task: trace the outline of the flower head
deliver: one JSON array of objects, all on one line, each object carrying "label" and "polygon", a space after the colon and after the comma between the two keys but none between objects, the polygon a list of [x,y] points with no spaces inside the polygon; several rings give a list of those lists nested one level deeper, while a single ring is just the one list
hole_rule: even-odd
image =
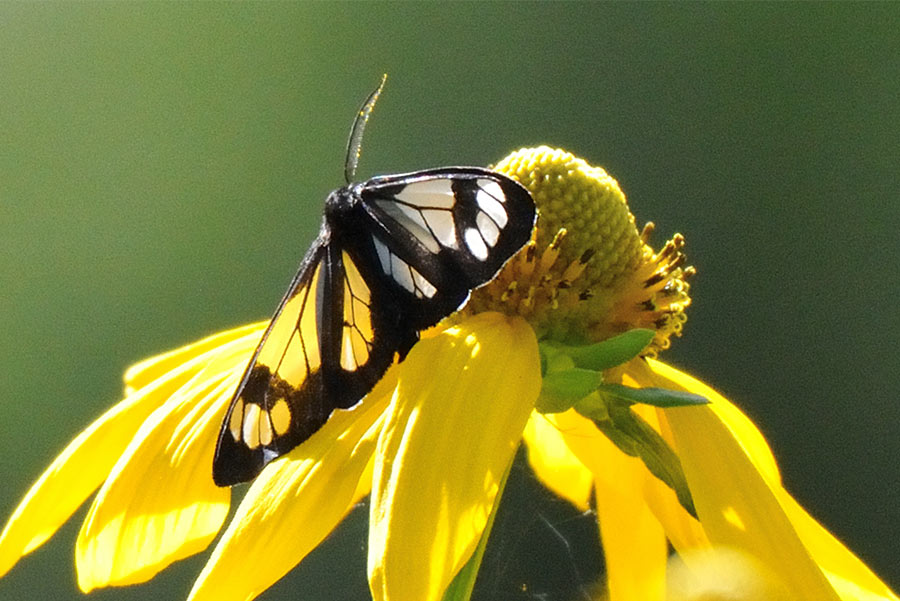
[{"label": "flower head", "polygon": [[[652,224],[638,230],[618,184],[608,174],[561,150],[539,147],[515,152],[494,167],[525,184],[537,203],[540,218],[532,240],[491,283],[475,292],[466,308],[422,336],[403,362],[395,365],[355,408],[335,411],[324,427],[290,453],[268,465],[250,487],[191,592],[190,599],[251,599],[280,578],[320,543],[359,499],[370,494],[369,581],[374,600],[436,600],[473,575],[517,445],[524,438],[533,470],[549,488],[581,508],[595,507],[606,557],[608,597],[614,601],[703,598],[712,589],[794,599],[898,599],[860,561],[805,512],[782,486],[775,461],[760,432],[739,410],[711,388],[654,358],[681,332],[690,300],[682,238],[677,235],[656,252],[649,245]],[[229,493],[213,485],[210,469],[214,440],[227,402],[266,324],[253,324],[140,363],[126,373],[126,397],[70,443],[27,494],[0,536],[0,575],[41,543],[99,486],[77,542],[76,562],[82,590],[145,581],[171,562],[207,547],[228,513]],[[702,586],[683,574],[707,574]],[[669,561],[669,544],[678,553],[679,565]]]},{"label": "flower head", "polygon": [[539,209],[539,222],[532,241],[492,283],[476,291],[463,313],[470,314],[485,310],[499,310],[525,316],[541,339],[582,342],[599,341],[634,328],[651,328],[656,332],[649,352],[668,348],[670,335],[680,335],[690,300],[687,278],[694,274],[693,267],[684,267],[683,236],[677,235],[657,253],[648,244],[654,225],[649,223],[639,232],[619,184],[601,168],[595,167],[565,151],[542,146],[513,153],[496,165],[496,169],[520,181],[531,193]]}]

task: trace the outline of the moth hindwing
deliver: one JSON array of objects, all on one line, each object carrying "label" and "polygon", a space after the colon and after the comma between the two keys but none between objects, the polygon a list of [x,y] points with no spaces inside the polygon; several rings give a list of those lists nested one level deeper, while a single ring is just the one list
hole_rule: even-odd
[{"label": "moth hindwing", "polygon": [[473,289],[488,282],[529,239],[537,216],[532,198],[520,184],[499,173],[475,167],[451,167],[376,178],[336,190],[327,197],[320,234],[307,253],[248,366],[222,423],[213,464],[213,480],[223,487],[254,478],[268,462],[290,451],[322,427],[335,409],[355,406],[374,386],[397,356],[401,361],[418,338],[419,331],[434,324],[460,307]]}]

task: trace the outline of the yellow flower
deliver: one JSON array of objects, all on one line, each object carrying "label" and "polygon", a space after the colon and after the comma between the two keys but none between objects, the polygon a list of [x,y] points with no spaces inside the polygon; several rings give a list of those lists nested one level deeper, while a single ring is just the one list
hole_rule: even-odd
[{"label": "yellow flower", "polygon": [[[253,599],[316,548],[360,498],[370,494],[369,581],[374,600],[438,600],[483,542],[519,441],[524,438],[534,472],[551,489],[581,508],[596,507],[606,560],[609,600],[767,599],[864,600],[898,599],[868,568],[801,508],[782,486],[775,461],[759,430],[732,404],[704,384],[654,358],[682,329],[690,299],[680,235],[655,252],[647,245],[652,226],[638,232],[618,185],[608,174],[565,152],[542,147],[515,152],[495,167],[528,186],[541,212],[534,238],[491,284],[478,290],[464,310],[425,335],[355,408],[339,411],[305,443],[266,467],[250,486],[192,590],[190,599]],[[145,581],[174,561],[204,549],[218,533],[228,513],[230,491],[213,486],[211,475],[212,452],[225,406],[266,323],[231,330],[136,365],[126,373],[126,398],[81,433],[50,466],[26,495],[0,535],[0,576],[44,541],[99,487],[75,545],[79,586],[83,590]],[[576,365],[589,345],[638,328],[650,328],[647,347],[595,373]],[[709,404],[682,407],[597,401],[604,395],[630,394],[635,388],[699,393]],[[586,376],[595,390],[565,403],[576,377]],[[678,562],[669,559],[669,544],[678,552]]]}]

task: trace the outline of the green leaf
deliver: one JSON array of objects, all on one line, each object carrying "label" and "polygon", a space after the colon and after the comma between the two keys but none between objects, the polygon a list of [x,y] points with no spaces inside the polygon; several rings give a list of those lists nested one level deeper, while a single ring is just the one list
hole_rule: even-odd
[{"label": "green leaf", "polygon": [[637,356],[648,346],[655,336],[655,331],[648,329],[633,329],[598,343],[584,346],[559,346],[558,349],[572,358],[577,367],[601,371],[620,365]]},{"label": "green leaf", "polygon": [[605,403],[605,411],[596,402],[600,395],[595,398],[576,404],[576,411],[592,419],[599,429],[623,452],[630,456],[640,458],[650,472],[673,490],[680,503],[692,516],[697,517],[690,491],[679,458],[667,443],[650,425],[631,410],[628,403],[614,400]]},{"label": "green leaf", "polygon": [[542,380],[541,392],[535,407],[540,413],[556,413],[564,411],[574,406],[576,402],[597,389],[602,382],[602,375],[595,371],[584,369],[573,368],[565,370],[547,373]]},{"label": "green leaf", "polygon": [[624,386],[620,384],[602,384],[598,389],[601,394],[606,394],[621,400],[633,403],[640,403],[662,408],[666,408],[707,404],[709,400],[702,396],[686,392],[651,387],[643,388],[635,388]]}]

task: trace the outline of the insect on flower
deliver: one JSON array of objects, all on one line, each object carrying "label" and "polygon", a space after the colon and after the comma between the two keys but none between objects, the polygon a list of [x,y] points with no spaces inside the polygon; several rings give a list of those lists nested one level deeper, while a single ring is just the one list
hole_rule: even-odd
[{"label": "insect on flower", "polygon": [[402,361],[423,330],[455,311],[467,300],[471,290],[491,281],[506,262],[529,240],[537,217],[534,202],[526,188],[503,174],[477,167],[447,167],[376,178],[353,184],[363,130],[384,84],[384,79],[361,107],[351,130],[344,173],[348,185],[332,192],[326,199],[322,225],[251,360],[232,399],[219,433],[212,473],[217,485],[226,486],[253,479],[268,462],[290,451],[322,427],[335,409],[354,406],[371,390],[397,356]]}]

